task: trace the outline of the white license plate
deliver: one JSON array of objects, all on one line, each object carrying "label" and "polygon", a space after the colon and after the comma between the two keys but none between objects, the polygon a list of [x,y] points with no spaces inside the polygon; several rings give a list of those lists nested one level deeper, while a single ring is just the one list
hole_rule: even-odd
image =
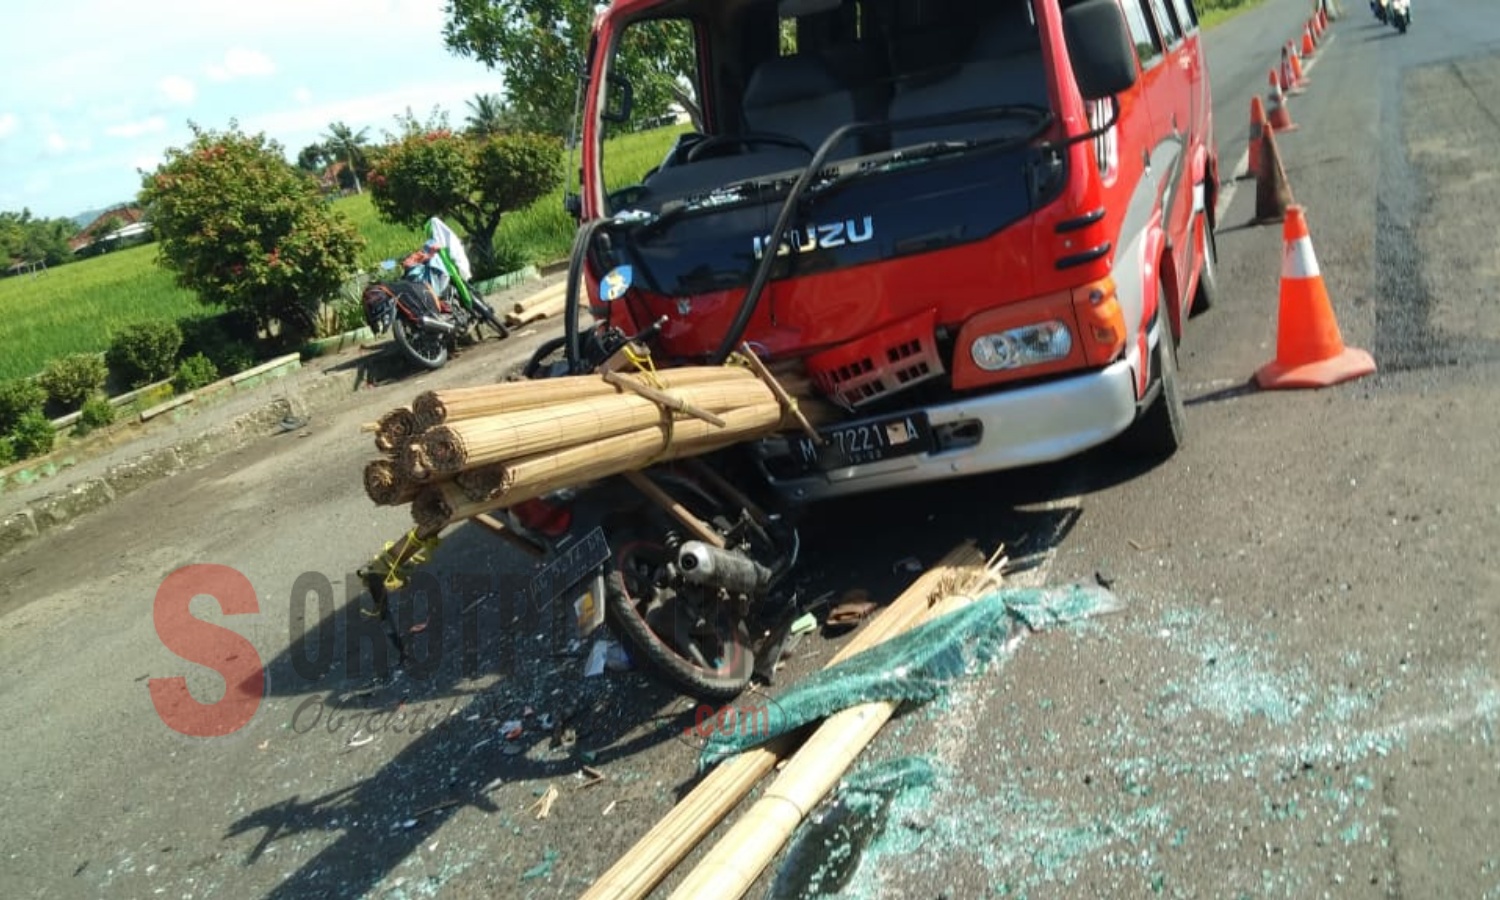
[{"label": "white license plate", "polygon": [[807,470],[824,471],[876,462],[930,451],[933,446],[930,426],[925,413],[908,413],[820,430],[826,444],[819,448],[809,437],[798,436],[792,440],[792,451],[798,464]]}]

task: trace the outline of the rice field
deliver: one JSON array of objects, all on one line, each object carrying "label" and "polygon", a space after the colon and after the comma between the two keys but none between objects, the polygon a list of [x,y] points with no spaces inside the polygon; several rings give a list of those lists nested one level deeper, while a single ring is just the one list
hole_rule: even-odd
[{"label": "rice field", "polygon": [[[176,286],[170,273],[156,265],[156,245],[144,245],[54,268],[36,276],[0,277],[0,380],[37,374],[51,358],[70,353],[104,351],[113,332],[129,324],[154,319],[176,319],[208,311],[192,293]],[[505,218],[496,241],[532,263],[547,263],[567,256],[576,226],[563,209],[560,190]],[[423,238],[421,230],[388,224],[378,218],[367,195],[336,200],[334,210],[352,220],[368,243],[359,262],[366,268],[386,258],[399,258],[419,246]],[[605,149],[607,184],[612,189],[634,181],[659,162],[683,126],[675,126],[609,140]]]}]

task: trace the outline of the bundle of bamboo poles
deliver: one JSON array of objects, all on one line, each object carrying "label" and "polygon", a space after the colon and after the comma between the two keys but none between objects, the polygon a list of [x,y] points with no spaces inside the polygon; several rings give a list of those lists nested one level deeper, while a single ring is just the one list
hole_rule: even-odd
[{"label": "bundle of bamboo poles", "polygon": [[522,325],[542,319],[561,315],[565,307],[566,282],[561,282],[546,288],[516,302],[506,314],[506,324],[513,326]]},{"label": "bundle of bamboo poles", "polygon": [[387,413],[373,429],[382,458],[367,463],[364,476],[367,495],[378,505],[409,505],[415,523],[427,530],[522,502],[558,489],[648,467],[659,462],[704,454],[783,429],[795,414],[779,384],[764,369],[730,366],[677,368],[651,374],[614,372],[423,392],[408,405]]}]

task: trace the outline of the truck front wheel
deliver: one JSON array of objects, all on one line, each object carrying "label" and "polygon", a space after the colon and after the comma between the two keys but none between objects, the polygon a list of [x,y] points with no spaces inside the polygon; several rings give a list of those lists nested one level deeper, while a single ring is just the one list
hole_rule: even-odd
[{"label": "truck front wheel", "polygon": [[1158,460],[1170,457],[1181,447],[1185,439],[1185,407],[1178,380],[1176,347],[1169,330],[1164,327],[1153,355],[1152,364],[1159,389],[1153,402],[1123,436],[1126,449],[1134,456]]}]

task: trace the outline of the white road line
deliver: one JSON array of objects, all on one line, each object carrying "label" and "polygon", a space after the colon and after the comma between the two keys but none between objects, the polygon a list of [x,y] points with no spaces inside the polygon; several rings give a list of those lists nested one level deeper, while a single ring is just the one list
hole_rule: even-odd
[{"label": "white road line", "polygon": [[[1232,171],[1230,182],[1220,195],[1215,212],[1215,222],[1222,222],[1223,218],[1236,194],[1240,181],[1248,172],[1249,150],[1247,146]],[[1324,52],[1338,39],[1336,35],[1328,34],[1324,42],[1319,48],[1317,54],[1303,66],[1304,77],[1323,59]]]}]

